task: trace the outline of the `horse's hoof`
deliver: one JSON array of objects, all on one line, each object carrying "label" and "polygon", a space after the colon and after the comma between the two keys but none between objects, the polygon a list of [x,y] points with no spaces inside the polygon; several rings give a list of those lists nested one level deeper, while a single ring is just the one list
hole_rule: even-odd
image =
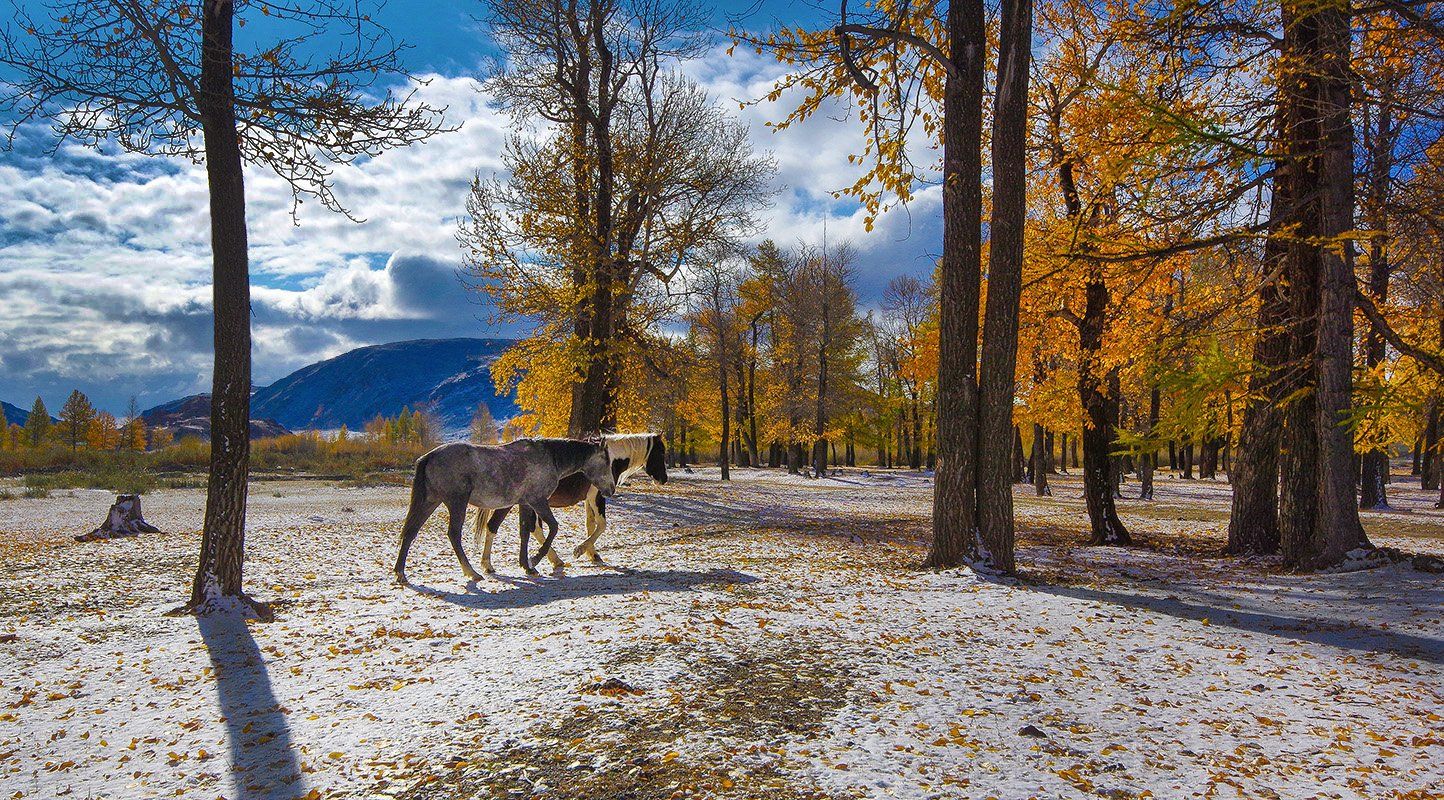
[{"label": "horse's hoof", "polygon": [[533,577],[540,577],[540,573],[535,569],[530,567],[525,570],[526,575]]},{"label": "horse's hoof", "polygon": [[592,564],[600,566],[606,564],[603,558],[596,554],[593,554],[590,559]]},{"label": "horse's hoof", "polygon": [[409,586],[409,582],[404,574],[400,573],[396,573],[396,582],[398,586],[406,587]]},{"label": "horse's hoof", "polygon": [[488,566],[482,571],[487,575],[496,575],[496,570],[492,567]]},{"label": "horse's hoof", "polygon": [[573,554],[575,558],[581,558],[586,554],[586,549],[584,545],[579,545],[574,547]]}]

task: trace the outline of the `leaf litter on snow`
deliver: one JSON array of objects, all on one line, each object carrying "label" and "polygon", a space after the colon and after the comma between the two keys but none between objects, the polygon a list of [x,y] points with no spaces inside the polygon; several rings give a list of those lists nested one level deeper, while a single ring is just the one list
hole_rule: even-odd
[{"label": "leaf litter on snow", "polygon": [[[91,519],[94,497],[55,496],[38,508],[0,505],[7,557],[0,573],[0,654],[0,780],[17,796],[435,797],[1069,797],[1073,796],[1422,797],[1444,790],[1441,578],[1399,566],[1333,576],[1287,576],[1269,564],[1205,557],[1219,542],[1206,491],[1187,499],[1197,518],[1166,523],[1124,503],[1150,549],[1081,548],[1080,504],[1060,481],[1056,499],[1019,498],[1021,581],[990,583],[961,572],[918,572],[931,495],[926,476],[851,473],[820,481],[744,472],[729,486],[704,471],[661,487],[640,486],[616,499],[601,550],[618,568],[573,565],[561,576],[524,580],[504,556],[495,558],[502,575],[471,586],[462,580],[437,518],[421,535],[412,572],[420,592],[392,586],[389,568],[405,503],[405,487],[346,488],[291,482],[281,494],[254,491],[246,576],[258,597],[285,601],[277,623],[218,627],[158,615],[181,596],[198,540],[202,493],[169,490],[147,498],[148,512],[167,535],[85,545],[68,544],[58,521]],[[576,510],[565,511],[566,537],[580,528]]]}]

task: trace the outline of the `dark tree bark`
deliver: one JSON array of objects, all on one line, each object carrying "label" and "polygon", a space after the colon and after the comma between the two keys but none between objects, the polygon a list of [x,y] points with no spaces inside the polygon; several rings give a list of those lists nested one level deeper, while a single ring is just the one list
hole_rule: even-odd
[{"label": "dark tree bark", "polygon": [[947,24],[949,34],[948,57],[953,67],[945,81],[943,107],[943,244],[939,275],[939,370],[937,394],[937,468],[935,474],[932,545],[924,564],[933,567],[955,567],[968,562],[980,563],[992,558],[977,532],[977,455],[978,387],[977,383],[978,311],[980,298],[982,193],[981,188],[982,106],[987,37],[983,0],[959,0],[948,5]]},{"label": "dark tree bark", "polygon": [[233,4],[231,0],[207,0],[203,11],[201,68],[198,104],[201,117],[210,203],[213,262],[213,314],[214,364],[211,403],[211,442],[206,507],[200,555],[188,609],[197,613],[222,609],[215,603],[234,597],[263,619],[271,616],[267,606],[247,599],[242,589],[249,453],[249,412],[251,381],[250,293],[243,165],[235,118],[233,76]]},{"label": "dark tree bark", "polygon": [[[1141,455],[1139,475],[1140,483],[1140,489],[1139,500],[1154,500],[1154,475],[1157,465],[1158,454],[1156,446],[1150,445],[1150,449]],[[1155,435],[1159,421],[1161,406],[1161,393],[1159,387],[1155,386],[1150,390],[1148,418],[1147,422],[1148,428],[1147,434],[1150,439]]]},{"label": "dark tree bark", "polygon": [[1027,121],[1033,7],[1031,0],[1003,0],[992,143],[992,202],[989,271],[980,371],[977,501],[979,533],[987,567],[1004,574],[1014,573],[1014,538],[1013,500],[1008,473],[1007,430],[1012,426],[1026,209],[1026,173]]},{"label": "dark tree bark", "polygon": [[1132,543],[1129,533],[1117,516],[1110,470],[1110,453],[1113,448],[1113,434],[1110,403],[1103,389],[1104,377],[1096,374],[1096,364],[1102,349],[1109,295],[1107,284],[1095,277],[1086,284],[1085,312],[1079,325],[1080,351],[1078,390],[1086,418],[1083,434],[1084,495],[1090,519],[1091,533],[1090,543],[1104,545],[1128,545]]},{"label": "dark tree bark", "polygon": [[[1257,323],[1258,330],[1254,343],[1252,372],[1249,379],[1250,398],[1245,406],[1239,443],[1230,475],[1233,491],[1227,549],[1230,554],[1268,555],[1277,552],[1279,545],[1279,432],[1285,385],[1281,378],[1286,366],[1289,344],[1287,327],[1288,303],[1280,283],[1288,246],[1276,235],[1266,242]],[[1271,229],[1278,235],[1287,224],[1290,211],[1289,165],[1282,161],[1276,164],[1271,203]]]},{"label": "dark tree bark", "polygon": [[1055,454],[1055,435],[1053,431],[1045,429],[1045,440],[1044,447],[1046,467],[1049,474],[1054,475],[1058,474],[1057,464]]},{"label": "dark tree bark", "polygon": [[1440,484],[1439,430],[1440,412],[1438,398],[1429,402],[1425,431],[1423,438],[1420,476],[1422,489],[1429,490],[1438,488]]},{"label": "dark tree bark", "polygon": [[1069,447],[1070,441],[1067,433],[1060,434],[1059,453],[1060,471],[1064,474],[1068,474],[1069,458]]},{"label": "dark tree bark", "polygon": [[1052,496],[1048,481],[1048,476],[1046,448],[1046,435],[1041,424],[1035,423],[1033,427],[1033,435],[1032,460],[1033,484],[1036,496]]},{"label": "dark tree bark", "polygon": [[1290,156],[1298,167],[1293,201],[1298,211],[1300,240],[1290,248],[1291,334],[1291,359],[1301,377],[1294,383],[1306,391],[1285,413],[1280,510],[1281,548],[1287,562],[1296,568],[1315,569],[1340,563],[1352,549],[1372,549],[1359,520],[1355,489],[1352,433],[1345,421],[1351,400],[1354,287],[1351,247],[1335,245],[1353,227],[1353,131],[1350,116],[1350,19],[1347,4],[1296,4],[1284,3],[1284,54],[1302,73],[1282,83]]},{"label": "dark tree bark", "polygon": [[1015,425],[1013,430],[1012,461],[1012,483],[1024,483],[1029,482],[1027,461],[1021,435],[1021,428]]}]

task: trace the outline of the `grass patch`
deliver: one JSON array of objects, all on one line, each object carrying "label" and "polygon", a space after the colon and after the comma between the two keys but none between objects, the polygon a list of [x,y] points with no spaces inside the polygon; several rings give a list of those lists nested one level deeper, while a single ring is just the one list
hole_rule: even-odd
[{"label": "grass patch", "polygon": [[[46,497],[50,491],[76,488],[103,489],[122,494],[144,494],[155,490],[159,484],[158,476],[148,470],[129,464],[104,464],[93,468],[49,473],[34,473],[26,475],[23,480],[28,497]],[[44,493],[31,495],[31,491]]]},{"label": "grass patch", "polygon": [[[708,797],[768,800],[836,800],[840,797],[798,778],[795,766],[773,748],[732,746],[732,741],[788,745],[824,730],[826,721],[840,709],[853,685],[853,677],[817,644],[779,639],[772,648],[751,649],[727,658],[682,645],[668,651],[688,662],[684,673],[695,677],[682,686],[635,690],[616,680],[610,692],[583,685],[580,694],[612,694],[611,702],[578,704],[560,719],[535,727],[524,740],[496,747],[496,736],[484,729],[475,732],[474,747],[444,766],[442,773],[407,788],[397,795],[405,800],[438,800],[456,797],[501,799],[520,797],[595,800]],[[607,667],[609,674],[626,674],[628,664],[656,656],[648,648],[632,648]],[[721,752],[700,752],[720,746]]]}]

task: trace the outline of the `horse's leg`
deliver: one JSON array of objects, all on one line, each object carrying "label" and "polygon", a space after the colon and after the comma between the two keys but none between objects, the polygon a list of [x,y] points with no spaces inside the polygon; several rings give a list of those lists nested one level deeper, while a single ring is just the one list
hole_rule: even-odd
[{"label": "horse's leg", "polygon": [[[524,504],[519,507],[519,525],[520,543],[519,564],[528,575],[538,575],[528,554],[530,537],[537,526],[537,516],[533,508],[529,505]],[[538,553],[538,560],[542,557]]]},{"label": "horse's leg", "polygon": [[493,510],[477,506],[477,514],[474,524],[473,551],[483,551],[483,559],[482,564],[484,573],[490,571],[486,569],[487,563],[487,554],[485,544],[485,531],[486,525]]},{"label": "horse's leg", "polygon": [[491,562],[491,553],[493,540],[500,526],[511,509],[507,507],[490,511],[485,522],[479,518],[477,524],[477,535],[481,536],[481,530],[484,523],[485,531],[482,560],[484,573],[491,574],[495,572]]},{"label": "horse's leg", "polygon": [[595,550],[595,544],[606,528],[606,499],[593,488],[586,499],[586,522],[588,533],[588,538],[574,550],[574,556],[579,557],[588,556],[594,565],[604,563]]},{"label": "horse's leg", "polygon": [[469,504],[467,498],[463,497],[447,503],[449,518],[448,537],[464,573],[468,579],[476,580],[482,577],[471,565],[464,551],[462,543],[462,535],[466,514]]},{"label": "horse's leg", "polygon": [[394,567],[394,571],[398,584],[407,586],[407,580],[405,574],[405,565],[409,551],[420,529],[435,510],[441,503],[414,498],[404,523],[400,541],[399,553]]},{"label": "horse's leg", "polygon": [[[554,549],[545,550],[545,554],[554,570],[562,570],[566,566],[564,562]],[[541,531],[539,526],[533,524],[531,528],[531,535],[533,540],[540,546],[545,545],[546,540]],[[542,557],[543,553],[540,550],[535,557],[538,563]]]},{"label": "horse's leg", "polygon": [[558,531],[558,521],[544,498],[540,503],[530,506],[537,517],[548,525],[548,533],[539,551],[531,562],[533,568],[550,551],[553,540]]}]

